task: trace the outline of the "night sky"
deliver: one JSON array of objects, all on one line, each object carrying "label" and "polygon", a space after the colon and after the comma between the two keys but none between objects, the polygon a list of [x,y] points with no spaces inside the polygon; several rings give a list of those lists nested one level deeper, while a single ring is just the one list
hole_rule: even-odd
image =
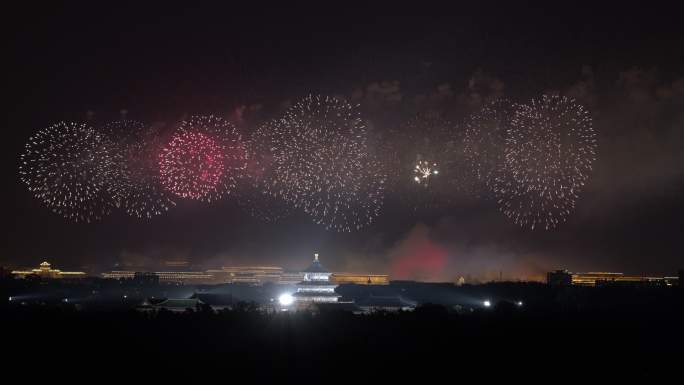
[{"label": "night sky", "polygon": [[[609,271],[670,275],[684,266],[682,247],[684,172],[684,28],[678,11],[655,6],[647,10],[627,2],[603,6],[566,3],[547,6],[460,6],[456,9],[346,7],[342,2],[323,7],[191,8],[170,6],[37,5],[5,14],[6,105],[2,166],[5,238],[0,251],[0,265],[33,266],[47,258],[59,268],[112,269],[115,262],[140,265],[181,258],[203,267],[237,264],[274,264],[293,269],[305,267],[316,250],[331,271],[390,273],[393,278],[453,280],[462,274],[480,278],[540,279],[547,270],[562,268],[578,271]],[[391,199],[373,225],[350,234],[330,232],[312,223],[305,215],[296,215],[276,224],[264,224],[244,213],[230,198],[213,205],[183,200],[168,214],[142,222],[117,213],[94,224],[74,224],[50,212],[25,189],[18,176],[18,158],[27,139],[38,130],[60,120],[103,122],[118,119],[123,109],[129,118],[170,126],[191,114],[214,114],[232,119],[245,134],[309,93],[337,95],[359,103],[371,129],[382,134],[417,112],[435,108],[457,124],[490,98],[502,95],[522,103],[547,91],[572,96],[591,111],[598,136],[598,155],[591,178],[568,221],[552,231],[522,229],[505,218],[491,202],[455,195],[449,208],[424,214],[398,209]]]}]

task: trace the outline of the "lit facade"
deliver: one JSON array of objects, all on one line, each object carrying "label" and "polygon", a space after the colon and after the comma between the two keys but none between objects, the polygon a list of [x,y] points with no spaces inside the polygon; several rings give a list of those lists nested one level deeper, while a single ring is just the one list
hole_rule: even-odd
[{"label": "lit facade", "polygon": [[338,285],[330,280],[331,273],[321,265],[318,259],[318,254],[315,254],[313,263],[307,269],[303,271],[303,280],[297,284],[297,292],[292,294],[298,307],[305,307],[317,303],[337,303],[340,295],[335,293],[335,289]]},{"label": "lit facade", "polygon": [[[159,282],[164,283],[189,284],[194,284],[215,283],[215,277],[212,273],[197,271],[163,271],[159,272],[153,272],[151,273],[159,277]],[[109,271],[111,272],[102,273],[102,278],[113,279],[132,279],[136,277],[136,271]]]},{"label": "lit facade", "polygon": [[623,273],[607,272],[597,272],[573,273],[566,270],[558,270],[547,274],[547,284],[557,286],[566,286],[570,285],[577,286],[585,286],[592,287],[605,284],[646,284],[670,286],[678,281],[677,277],[659,277],[637,276],[624,275]]},{"label": "lit facade", "polygon": [[265,283],[279,283],[283,275],[283,270],[281,267],[273,266],[244,266],[240,267],[222,267],[221,269],[213,270],[207,270],[207,272],[215,275],[217,282],[224,283],[244,283],[248,284],[261,285]]},{"label": "lit facade", "polygon": [[594,286],[602,284],[619,283],[635,283],[666,284],[666,278],[662,277],[630,276],[622,274],[624,273],[600,272],[590,272],[586,273],[572,273],[572,284],[582,286]]},{"label": "lit facade", "polygon": [[51,264],[45,261],[40,264],[38,268],[26,271],[16,270],[10,273],[16,277],[25,278],[28,276],[33,275],[43,278],[56,279],[62,279],[66,278],[71,279],[77,278],[75,279],[86,278],[86,272],[76,272],[62,271],[58,269],[52,269]]},{"label": "lit facade", "polygon": [[338,284],[347,284],[370,285],[389,285],[389,279],[388,275],[370,274],[362,274],[340,273],[333,273],[330,278],[330,282]]}]

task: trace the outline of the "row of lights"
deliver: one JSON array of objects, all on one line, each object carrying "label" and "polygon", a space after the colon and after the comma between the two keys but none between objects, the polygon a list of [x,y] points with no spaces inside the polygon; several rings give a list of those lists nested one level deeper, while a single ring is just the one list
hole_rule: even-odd
[{"label": "row of lights", "polygon": [[[490,308],[492,305],[491,301],[489,300],[484,300],[483,302],[483,306],[486,308]],[[521,307],[524,305],[523,301],[519,301],[515,302],[516,306]]]}]

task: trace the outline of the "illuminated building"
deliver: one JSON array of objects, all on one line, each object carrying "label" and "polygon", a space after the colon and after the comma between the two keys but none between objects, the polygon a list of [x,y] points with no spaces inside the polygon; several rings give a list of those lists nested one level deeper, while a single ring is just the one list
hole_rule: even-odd
[{"label": "illuminated building", "polygon": [[27,271],[14,270],[10,273],[16,277],[25,278],[28,276],[33,275],[43,278],[56,279],[62,279],[66,278],[70,279],[77,278],[86,278],[86,272],[74,272],[62,271],[58,269],[52,269],[50,263],[45,261],[40,264],[38,268]]},{"label": "illuminated building", "polygon": [[333,273],[330,278],[330,281],[337,284],[348,284],[371,285],[389,285],[389,279],[387,275],[369,274],[362,274],[340,273]]},{"label": "illuminated building", "polygon": [[[210,273],[198,271],[162,271],[150,273],[158,276],[159,282],[164,283],[189,284],[198,284],[215,283],[215,276]],[[130,271],[112,271],[101,274],[103,278],[114,279],[134,279],[137,275],[141,274],[140,272]]]},{"label": "illuminated building", "polygon": [[112,279],[133,279],[136,273],[135,271],[112,271],[104,273],[101,274],[103,278]]},{"label": "illuminated building", "polygon": [[572,274],[572,285],[589,286],[594,286],[603,284],[620,283],[635,283],[666,284],[665,277],[626,276],[622,273],[600,272],[590,272],[586,273],[576,273]]},{"label": "illuminated building", "polygon": [[331,273],[321,265],[318,259],[318,254],[314,254],[314,261],[306,270],[302,271],[304,276],[303,281],[297,284],[297,292],[293,294],[296,304],[301,307],[310,305],[316,303],[337,303],[340,296],[334,291],[338,285],[330,281]]},{"label": "illuminated building", "polygon": [[280,284],[289,285],[295,285],[302,281],[304,278],[304,274],[301,272],[284,272],[281,276],[281,277],[278,283]]},{"label": "illuminated building", "polygon": [[547,282],[549,285],[564,286],[570,285],[579,286],[587,286],[591,287],[612,284],[642,284],[671,286],[677,279],[677,277],[657,277],[624,275],[623,273],[605,272],[597,272],[573,273],[566,270],[558,270],[547,273]]},{"label": "illuminated building", "polygon": [[146,272],[136,272],[134,275],[133,280],[137,285],[146,286],[155,286],[159,284],[160,280],[159,275],[154,273]]},{"label": "illuminated building", "polygon": [[[244,267],[223,267],[220,269],[212,269],[204,271],[160,271],[146,273],[153,274],[159,277],[159,282],[165,283],[202,284],[214,284],[235,283],[257,285],[262,285],[266,283],[289,284],[293,285],[303,281],[303,274],[299,272],[296,273],[284,272],[281,267],[267,266],[248,266]],[[136,275],[143,273],[130,270],[116,270],[108,272],[102,273],[102,278],[115,279],[133,279]]]},{"label": "illuminated building", "polygon": [[[207,270],[207,273],[213,274],[216,278],[217,282],[224,283],[245,283],[257,285],[261,285],[265,283],[279,283],[283,275],[283,270],[281,267],[271,266],[247,266],[243,267],[223,267],[217,270]],[[300,278],[297,282],[301,281]]]}]

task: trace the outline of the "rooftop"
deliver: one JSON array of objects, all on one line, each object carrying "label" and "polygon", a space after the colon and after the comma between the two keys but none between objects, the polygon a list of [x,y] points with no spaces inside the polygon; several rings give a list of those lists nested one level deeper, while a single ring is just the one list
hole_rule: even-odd
[{"label": "rooftop", "polygon": [[323,267],[318,258],[318,253],[314,254],[314,260],[310,266],[306,269],[302,271],[305,273],[329,273],[329,271],[324,267]]}]

